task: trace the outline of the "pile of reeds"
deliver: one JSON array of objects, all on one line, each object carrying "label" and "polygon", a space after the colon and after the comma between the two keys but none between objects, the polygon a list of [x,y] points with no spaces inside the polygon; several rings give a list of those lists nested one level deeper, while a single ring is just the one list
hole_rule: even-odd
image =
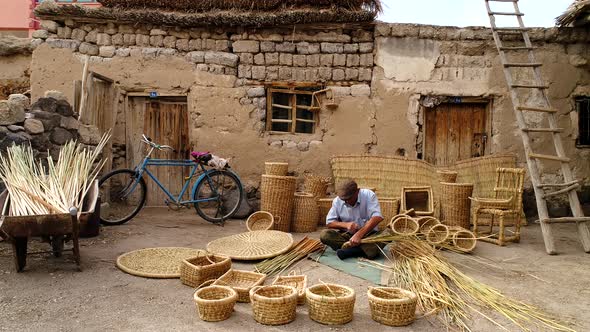
[{"label": "pile of reeds", "polygon": [[84,199],[93,182],[107,160],[97,160],[110,137],[109,133],[105,134],[97,146],[92,149],[86,148],[74,141],[68,142],[61,148],[57,162],[50,156],[46,157],[46,168],[41,161],[36,161],[31,146],[27,145],[14,145],[7,149],[6,155],[0,155],[0,177],[6,186],[10,199],[6,201],[2,211],[4,215],[18,216],[68,213],[71,207],[75,207],[81,212]]},{"label": "pile of reeds", "polygon": [[312,239],[305,237],[300,241],[291,249],[285,253],[270,259],[263,261],[255,266],[255,271],[261,273],[272,275],[276,273],[281,273],[300,260],[315,252],[325,249],[325,246],[318,240]]},{"label": "pile of reeds", "polygon": [[561,15],[556,18],[556,22],[558,26],[565,27],[571,25],[571,24],[575,26],[578,21],[580,25],[586,25],[590,23],[589,19],[590,17],[590,0],[577,0],[569,6],[567,10]]},{"label": "pile of reeds", "polygon": [[429,244],[417,239],[403,239],[391,245],[391,256],[395,258],[392,267],[364,259],[361,264],[391,272],[390,286],[400,287],[411,291],[419,295],[418,307],[425,312],[439,311],[438,317],[447,327],[470,331],[468,324],[470,317],[470,311],[476,313],[506,331],[510,330],[483,313],[481,309],[492,310],[523,330],[528,331],[533,327],[540,329],[549,329],[557,331],[575,331],[560,322],[555,318],[536,307],[509,297],[497,290],[466,275],[457,269]]}]

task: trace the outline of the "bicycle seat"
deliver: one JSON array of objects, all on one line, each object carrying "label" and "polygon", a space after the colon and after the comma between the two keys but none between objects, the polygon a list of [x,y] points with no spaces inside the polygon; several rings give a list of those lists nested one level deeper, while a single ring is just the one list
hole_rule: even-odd
[{"label": "bicycle seat", "polygon": [[191,152],[191,155],[194,159],[197,162],[206,164],[208,162],[212,159],[212,157],[211,153],[207,152],[202,152],[195,151]]}]

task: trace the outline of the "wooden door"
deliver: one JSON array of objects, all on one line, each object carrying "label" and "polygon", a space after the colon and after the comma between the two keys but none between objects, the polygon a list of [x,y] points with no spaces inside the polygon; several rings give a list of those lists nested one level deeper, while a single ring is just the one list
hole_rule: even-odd
[{"label": "wooden door", "polygon": [[442,104],[433,108],[427,108],[425,112],[425,130],[424,157],[425,160],[436,165],[444,166],[453,164],[457,161],[474,157],[479,157],[485,155],[486,143],[488,136],[486,128],[487,110],[487,104],[483,103],[463,103],[461,104]]},{"label": "wooden door", "polygon": [[[141,135],[144,134],[158,144],[172,146],[177,152],[166,150],[154,151],[151,158],[170,159],[186,159],[190,150],[188,135],[188,113],[186,101],[179,101],[151,100],[147,98],[130,98],[127,120],[128,135],[127,140],[128,163],[132,167],[138,164],[146,154],[146,145],[141,142]],[[182,167],[161,166],[155,167],[150,165],[149,170],[156,176],[162,185],[174,195],[178,195],[184,183],[184,177],[188,175],[188,170]],[[168,198],[154,182],[146,176],[147,187],[147,197],[146,206],[165,206],[165,202]]]}]

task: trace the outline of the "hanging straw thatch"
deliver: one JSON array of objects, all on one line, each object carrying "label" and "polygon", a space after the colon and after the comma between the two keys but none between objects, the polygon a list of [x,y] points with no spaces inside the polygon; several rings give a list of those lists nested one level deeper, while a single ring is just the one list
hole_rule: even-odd
[{"label": "hanging straw thatch", "polygon": [[[266,11],[254,10],[240,10],[236,9],[228,10],[213,9],[207,12],[190,12],[186,10],[182,12],[164,11],[160,8],[140,9],[124,9],[104,7],[93,8],[77,5],[57,5],[51,2],[44,2],[35,9],[35,15],[40,18],[53,20],[66,18],[116,21],[122,23],[138,23],[185,27],[222,26],[235,26],[254,27],[320,23],[349,23],[372,22],[380,9],[378,2],[372,7],[351,10],[345,6],[334,6],[326,8],[312,6],[287,8]],[[370,3],[374,1],[357,1]],[[343,1],[346,3],[355,1]]]},{"label": "hanging straw thatch", "polygon": [[556,18],[556,24],[561,27],[572,26],[582,26],[590,24],[590,0],[577,0],[569,6],[569,7],[563,14]]}]

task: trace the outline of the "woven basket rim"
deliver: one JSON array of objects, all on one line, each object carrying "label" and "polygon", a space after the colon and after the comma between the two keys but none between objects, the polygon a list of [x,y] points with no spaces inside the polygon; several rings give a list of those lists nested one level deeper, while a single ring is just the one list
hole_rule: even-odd
[{"label": "woven basket rim", "polygon": [[472,187],[475,185],[472,183],[458,183],[444,182],[440,182],[441,185],[450,186],[455,186],[459,187],[460,186],[468,187]]},{"label": "woven basket rim", "polygon": [[306,192],[295,192],[294,195],[300,197],[309,198],[313,198],[314,196],[313,194]]},{"label": "woven basket rim", "polygon": [[[429,229],[426,237],[428,242],[432,243],[433,244],[439,244],[444,242],[449,236],[450,231],[448,226],[441,223],[435,225]],[[446,238],[440,241],[432,241],[430,237],[430,233],[436,228],[444,228],[446,231]]]},{"label": "woven basket rim", "polygon": [[[281,285],[268,285],[264,286],[256,286],[250,289],[249,294],[251,298],[257,301],[262,301],[268,303],[278,302],[282,303],[286,300],[284,299],[291,300],[295,297],[295,301],[298,296],[298,292],[296,288],[291,286]],[[272,289],[275,288],[286,290],[289,290],[291,293],[277,297],[270,297],[259,294],[257,292],[263,289],[267,290],[268,289]]]},{"label": "woven basket rim", "polygon": [[274,218],[273,214],[267,211],[263,211],[261,210],[253,213],[247,218],[246,223],[247,228],[249,231],[253,231],[250,227],[251,223],[260,221],[262,219],[255,219],[257,218],[261,215],[265,215],[271,217],[269,218],[270,222],[267,222],[266,229],[264,230],[268,230],[273,227],[274,223]]},{"label": "woven basket rim", "polygon": [[[266,277],[266,274],[259,273],[250,271],[240,270],[230,268],[229,270],[216,280],[212,285],[221,286],[225,286],[235,289],[233,290],[249,291],[249,289],[263,282]],[[224,278],[229,278],[229,276],[234,274],[244,274],[254,276],[258,277],[257,278],[252,285],[246,288],[246,287],[235,286],[229,285],[225,282]],[[221,283],[225,283],[227,285],[219,284]]]},{"label": "woven basket rim", "polygon": [[266,178],[270,178],[283,179],[296,180],[297,178],[298,177],[283,175],[285,176],[277,175],[262,174],[262,177]]},{"label": "woven basket rim", "polygon": [[300,296],[305,294],[305,293],[307,286],[307,275],[289,275],[285,276],[277,276],[273,282],[272,285],[282,285],[281,282],[293,282],[297,283],[302,280],[303,285],[301,289],[300,290],[297,286],[298,293]]},{"label": "woven basket rim", "polygon": [[[193,296],[194,300],[197,302],[205,304],[218,304],[223,302],[227,302],[237,300],[238,294],[232,287],[219,285],[211,285],[200,289],[196,290]],[[199,296],[203,292],[214,290],[212,289],[222,289],[230,293],[230,295],[221,299],[215,299],[213,300],[209,299],[205,299]]]},{"label": "woven basket rim", "polygon": [[289,163],[287,162],[267,162],[269,161],[265,162],[265,166],[266,164],[271,165],[289,165]]},{"label": "woven basket rim", "polygon": [[226,255],[235,260],[257,260],[264,259],[277,256],[286,252],[291,248],[293,242],[293,238],[291,234],[275,230],[261,230],[257,231],[254,231],[236,234],[222,238],[217,239],[208,243],[207,246],[207,250],[211,252],[211,244],[217,240],[217,243],[228,240],[228,238],[232,238],[232,240],[237,237],[242,235],[247,236],[242,234],[251,234],[251,236],[265,236],[274,238],[279,235],[281,236],[283,240],[289,242],[288,245],[283,245],[281,249],[274,252],[267,252],[263,254],[249,255],[239,254],[232,254],[230,255],[226,253]]},{"label": "woven basket rim", "polygon": [[[369,299],[377,302],[393,304],[402,304],[416,302],[417,300],[417,296],[415,293],[408,290],[397,287],[370,287],[367,293]],[[395,298],[395,299],[380,297],[382,296],[377,295],[375,291],[392,292],[398,292],[407,296],[403,298]]]},{"label": "woven basket rim", "polygon": [[[183,263],[188,265],[193,268],[196,268],[209,267],[225,263],[228,261],[226,260],[231,260],[231,258],[225,255],[209,253],[206,253],[206,254],[198,256],[190,257],[182,260]],[[207,257],[213,257],[222,259],[218,262],[211,263],[207,265],[196,265],[190,262],[191,260],[199,258],[205,258]]]},{"label": "woven basket rim", "polygon": [[[306,289],[306,295],[307,297],[315,300],[320,301],[327,299],[334,299],[344,301],[355,300],[355,290],[347,286],[335,284],[327,283],[325,284],[317,284],[310,287]],[[321,295],[314,293],[315,289],[324,288],[341,289],[346,290],[347,294],[340,296],[325,295]]]}]

